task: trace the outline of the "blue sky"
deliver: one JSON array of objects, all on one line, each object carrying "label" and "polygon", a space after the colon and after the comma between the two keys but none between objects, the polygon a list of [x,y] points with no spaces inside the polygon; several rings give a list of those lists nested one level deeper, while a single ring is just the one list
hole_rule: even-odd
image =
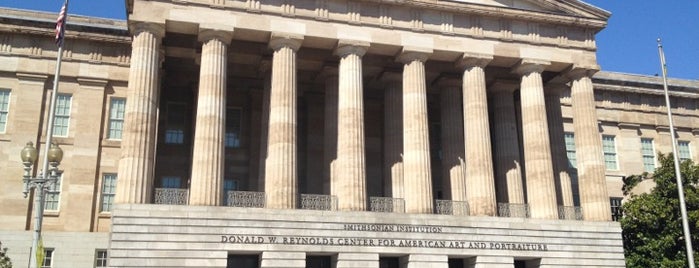
[{"label": "blue sky", "polygon": [[[668,66],[668,73],[670,77],[699,80],[699,0],[643,0],[639,1],[623,0],[586,0],[586,2],[612,12],[608,27],[597,35],[598,61],[603,70],[619,72],[653,75],[660,73],[660,67],[656,40],[658,36],[662,38]],[[71,0],[69,13],[103,17],[125,19],[124,0]],[[0,6],[58,12],[64,0],[0,0]]]}]

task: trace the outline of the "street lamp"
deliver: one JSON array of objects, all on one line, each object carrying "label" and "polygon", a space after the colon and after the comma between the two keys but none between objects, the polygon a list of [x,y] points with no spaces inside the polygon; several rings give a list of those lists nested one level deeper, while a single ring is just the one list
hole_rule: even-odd
[{"label": "street lamp", "polygon": [[60,175],[58,167],[63,157],[63,150],[55,143],[51,143],[46,158],[50,166],[47,173],[42,170],[36,178],[31,176],[32,167],[37,159],[38,153],[32,142],[28,142],[21,152],[21,157],[24,167],[24,174],[23,176],[24,188],[23,192],[25,199],[30,189],[34,189],[35,213],[34,230],[32,251],[30,256],[32,261],[30,261],[31,267],[37,267],[41,265],[36,262],[37,251],[41,235],[41,231],[43,216],[45,195],[49,191],[55,191],[55,187]]}]

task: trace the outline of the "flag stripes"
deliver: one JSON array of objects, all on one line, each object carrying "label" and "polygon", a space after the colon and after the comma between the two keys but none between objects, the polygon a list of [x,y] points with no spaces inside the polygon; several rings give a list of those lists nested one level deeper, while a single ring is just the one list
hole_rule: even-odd
[{"label": "flag stripes", "polygon": [[55,42],[58,46],[62,46],[63,44],[65,32],[65,26],[67,19],[67,6],[68,2],[66,1],[62,7],[59,15],[56,22],[55,37]]}]

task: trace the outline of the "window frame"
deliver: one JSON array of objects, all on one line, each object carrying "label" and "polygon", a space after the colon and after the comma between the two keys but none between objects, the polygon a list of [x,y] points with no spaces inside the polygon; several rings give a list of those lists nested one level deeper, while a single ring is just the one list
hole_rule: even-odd
[{"label": "window frame", "polygon": [[[678,140],[677,143],[678,156],[680,160],[680,162],[687,160],[693,161],[692,156],[691,146],[691,142],[686,140]],[[683,152],[682,147],[686,148],[687,157],[683,157]]]},{"label": "window frame", "polygon": [[[104,249],[97,249],[95,252],[95,258],[94,267],[96,268],[109,267],[108,264],[108,250]],[[104,253],[104,255],[103,256],[99,253]]]},{"label": "window frame", "polygon": [[[240,107],[227,107],[226,110],[225,128],[224,135],[224,148],[229,149],[241,148],[241,139],[243,131],[243,109]],[[237,111],[238,118],[237,119],[237,125],[233,125],[230,116],[232,111]],[[232,138],[228,136],[232,134],[237,135]],[[234,140],[232,144],[228,144],[230,140]],[[237,133],[233,131],[228,131],[232,129],[237,131]]]},{"label": "window frame", "polygon": [[[41,268],[52,268],[53,266],[54,260],[53,262],[54,258],[55,249],[53,248],[44,248],[44,257],[43,261],[41,265]],[[46,265],[46,264],[48,260],[48,265]]]},{"label": "window frame", "polygon": [[[606,134],[602,135],[602,148],[605,164],[605,166],[606,170],[613,171],[618,171],[620,167],[619,168],[618,155],[618,151],[616,145],[616,136],[614,135],[609,135]],[[609,152],[605,149],[609,147],[611,146],[605,146],[605,141],[609,141],[609,140],[605,138],[611,138],[612,145],[613,151]],[[614,163],[614,167],[610,168],[607,162],[607,156],[613,156]]]},{"label": "window frame", "polygon": [[[114,197],[116,192],[116,184],[119,176],[115,173],[103,173],[102,176],[102,182],[100,194],[100,208],[99,213],[111,213],[113,206]],[[105,197],[111,197],[111,199],[105,209]],[[109,186],[107,183],[107,178],[113,179],[113,181]],[[108,185],[111,192],[105,191]]]},{"label": "window frame", "polygon": [[[110,108],[108,116],[107,128],[107,139],[112,140],[121,140],[123,135],[124,120],[125,116],[126,104],[126,98],[114,97],[110,97]],[[115,104],[121,105],[120,106],[121,110],[116,110],[116,116],[115,113]],[[118,131],[114,126],[114,124],[118,124]],[[115,102],[121,102],[120,104]]]},{"label": "window frame", "polygon": [[[570,132],[564,132],[564,144],[566,148],[566,155],[569,169],[570,168],[577,168],[577,159],[575,141],[575,137],[574,133]],[[572,155],[572,160],[571,158]]]},{"label": "window frame", "polygon": [[[63,173],[61,172],[57,177],[55,184],[47,191],[45,195],[44,206],[44,212],[51,212],[55,213],[60,211],[61,203],[61,196],[63,184]],[[49,200],[49,196],[57,196],[56,200]],[[55,208],[49,208],[48,203],[55,204]]]},{"label": "window frame", "polygon": [[[0,88],[0,134],[3,134],[7,132],[8,125],[9,121],[9,114],[10,110],[11,100],[12,93],[10,89]],[[7,102],[5,103],[3,102],[3,97],[1,97],[5,94],[6,94],[6,98],[4,98]],[[3,109],[4,106],[7,109]],[[4,122],[2,122],[2,121],[4,117]]]},{"label": "window frame", "polygon": [[[54,116],[53,127],[53,137],[69,137],[70,133],[70,124],[71,118],[73,97],[72,94],[64,93],[59,93],[56,100],[56,104]],[[68,99],[67,107],[61,106],[62,97],[64,98],[67,97]],[[61,130],[65,129],[65,133],[58,133],[57,130]],[[67,111],[67,115],[62,113],[64,110]],[[58,125],[63,122],[67,123],[64,125]],[[60,120],[57,119],[64,119],[66,121]]]},{"label": "window frame", "polygon": [[[657,162],[655,150],[654,139],[650,138],[641,137],[641,154],[642,158],[643,168],[645,172],[654,172],[657,167]],[[645,148],[644,146],[645,144],[649,144],[650,148]],[[649,170],[648,168],[650,164],[652,164],[652,170]],[[652,163],[647,162],[648,159],[652,159]],[[650,143],[644,143],[644,141],[650,141]],[[648,153],[647,150],[651,150]]]},{"label": "window frame", "polygon": [[611,211],[612,221],[616,221],[618,222],[623,216],[623,214],[621,210],[623,202],[623,198],[621,197],[609,197],[610,201],[610,207]]}]

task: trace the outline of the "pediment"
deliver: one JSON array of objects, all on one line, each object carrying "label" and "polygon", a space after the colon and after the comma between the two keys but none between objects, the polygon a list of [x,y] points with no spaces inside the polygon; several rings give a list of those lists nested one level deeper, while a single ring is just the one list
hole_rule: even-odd
[{"label": "pediment", "polygon": [[459,2],[476,4],[500,7],[539,12],[589,18],[596,19],[607,20],[611,14],[607,11],[578,0],[446,0],[450,2]]}]

